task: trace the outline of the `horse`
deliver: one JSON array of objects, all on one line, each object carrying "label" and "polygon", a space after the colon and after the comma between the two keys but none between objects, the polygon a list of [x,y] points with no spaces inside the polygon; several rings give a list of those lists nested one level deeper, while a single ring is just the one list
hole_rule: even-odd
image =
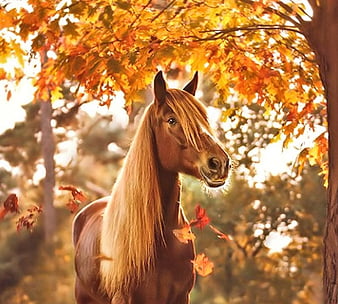
[{"label": "horse", "polygon": [[111,193],[110,197],[98,199],[81,209],[73,220],[73,241],[75,249],[75,297],[77,304],[187,304],[195,281],[195,273],[193,263],[196,256],[193,241],[182,242],[174,235],[173,230],[183,228],[188,222],[183,211],[180,200],[181,187],[180,182],[180,173],[188,174],[202,181],[210,188],[220,188],[226,184],[231,168],[231,159],[220,143],[216,140],[208,121],[205,106],[194,97],[197,88],[198,76],[197,71],[193,78],[183,89],[169,89],[161,71],[154,77],[154,100],[147,108],[142,118]]}]

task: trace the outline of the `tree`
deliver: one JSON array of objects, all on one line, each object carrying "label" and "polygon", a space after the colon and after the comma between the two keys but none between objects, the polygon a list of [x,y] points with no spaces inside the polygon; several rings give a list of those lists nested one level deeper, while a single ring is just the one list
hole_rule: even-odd
[{"label": "tree", "polygon": [[41,123],[41,138],[42,154],[46,175],[44,179],[43,191],[44,197],[44,214],[45,240],[48,242],[52,241],[55,233],[56,227],[56,214],[55,209],[53,204],[54,200],[55,174],[54,154],[55,152],[54,136],[51,124],[52,118],[52,104],[48,101],[40,101]]},{"label": "tree", "polygon": [[[265,108],[265,116],[276,112],[281,124],[280,131],[274,139],[283,138],[285,145],[308,130],[317,131],[320,125],[325,126],[325,109],[328,113],[328,134],[329,162],[327,222],[324,244],[324,292],[327,303],[337,303],[337,244],[338,174],[337,110],[337,82],[338,48],[335,40],[338,30],[336,14],[338,6],[335,0],[310,0],[306,3],[293,1],[263,0],[191,1],[187,0],[167,1],[89,1],[58,1],[30,0],[28,7],[12,8],[10,1],[3,1],[4,6],[0,13],[2,61],[14,55],[22,62],[27,52],[18,41],[17,37],[24,41],[32,41],[31,55],[39,57],[44,52],[49,58],[42,64],[39,76],[35,83],[37,89],[35,98],[44,100],[50,92],[52,101],[63,97],[60,87],[65,81],[70,81],[74,88],[74,94],[80,100],[100,99],[103,104],[109,105],[116,91],[122,91],[128,103],[137,100],[139,90],[149,84],[158,65],[166,70],[175,69],[179,72],[187,65],[210,75],[217,87],[219,107],[223,107],[229,95],[236,96],[244,105],[257,103]],[[327,173],[325,153],[327,149],[327,136],[323,131],[314,141],[313,146],[307,147],[299,154],[300,163],[306,159],[321,164],[323,173]],[[15,78],[19,79],[23,77],[22,69],[16,68],[11,74],[2,68],[0,72],[1,79]],[[226,109],[224,119],[230,115],[239,115],[240,109]],[[327,109],[322,95],[324,91],[327,102]]]}]

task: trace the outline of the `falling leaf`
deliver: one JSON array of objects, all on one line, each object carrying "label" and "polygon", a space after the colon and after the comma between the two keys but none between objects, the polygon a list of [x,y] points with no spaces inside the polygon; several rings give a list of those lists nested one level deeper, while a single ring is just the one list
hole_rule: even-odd
[{"label": "falling leaf", "polygon": [[222,232],[218,229],[212,225],[209,225],[209,227],[210,227],[212,231],[216,233],[218,238],[223,239],[229,241],[233,240],[232,239],[232,237],[231,236],[226,234]]},{"label": "falling leaf", "polygon": [[78,210],[80,205],[76,200],[72,199],[70,199],[68,203],[66,205],[67,209],[72,213],[74,213]]},{"label": "falling leaf", "polygon": [[66,185],[68,186],[61,186],[60,185],[59,190],[62,190],[71,191],[71,193],[73,197],[73,199],[78,201],[82,203],[86,201],[87,199],[86,195],[81,191],[79,190],[75,187],[71,185]]},{"label": "falling leaf", "polygon": [[198,204],[195,208],[196,218],[190,222],[190,226],[192,227],[195,226],[201,229],[202,229],[207,225],[209,224],[210,220],[206,213],[206,210],[199,205]]},{"label": "falling leaf", "polygon": [[10,194],[6,199],[4,203],[2,208],[0,208],[0,220],[4,218],[5,217],[7,213],[19,213],[18,200],[16,194]]},{"label": "falling leaf", "polygon": [[176,238],[181,242],[186,244],[190,241],[192,241],[196,238],[194,234],[192,232],[190,228],[190,225],[185,225],[183,228],[179,229],[174,229],[173,232]]},{"label": "falling leaf", "polygon": [[207,276],[213,272],[214,264],[214,263],[209,260],[207,256],[203,253],[197,255],[194,261],[192,261],[193,264],[195,269],[198,274],[204,277]]},{"label": "falling leaf", "polygon": [[21,216],[16,223],[17,227],[17,231],[21,231],[24,227],[25,228],[28,230],[32,231],[33,226],[36,224],[38,217],[42,212],[42,207],[40,206],[36,206],[36,205],[31,208],[27,209],[27,215]]}]

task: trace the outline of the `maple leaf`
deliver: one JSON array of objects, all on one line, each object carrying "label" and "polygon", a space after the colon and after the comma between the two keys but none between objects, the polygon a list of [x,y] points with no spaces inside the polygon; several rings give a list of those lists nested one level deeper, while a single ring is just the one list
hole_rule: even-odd
[{"label": "maple leaf", "polygon": [[204,277],[207,276],[213,272],[214,264],[214,263],[209,260],[207,256],[203,253],[197,255],[194,261],[192,261],[194,268],[198,274]]},{"label": "maple leaf", "polygon": [[17,221],[16,224],[17,231],[21,231],[24,227],[25,228],[28,230],[32,231],[33,226],[36,224],[38,217],[42,212],[42,207],[40,206],[36,206],[36,205],[31,208],[27,209],[28,214],[20,217]]},{"label": "maple leaf", "polygon": [[214,232],[216,233],[218,238],[223,239],[229,241],[233,240],[231,236],[226,234],[222,232],[218,229],[212,225],[209,225],[210,229]]},{"label": "maple leaf", "polygon": [[207,225],[209,224],[210,220],[206,213],[206,210],[199,205],[198,204],[195,208],[196,219],[195,219],[190,222],[190,226],[192,227],[195,226],[201,229],[202,229]]},{"label": "maple leaf", "polygon": [[75,200],[73,199],[69,199],[68,203],[66,205],[67,209],[72,213],[76,213],[76,212],[79,208],[80,204]]},{"label": "maple leaf", "polygon": [[59,190],[71,191],[72,197],[66,205],[67,209],[72,213],[74,213],[78,210],[80,203],[84,203],[87,199],[87,198],[84,193],[72,185],[69,185],[65,186],[59,186]]},{"label": "maple leaf", "polygon": [[177,239],[181,242],[186,244],[190,241],[192,241],[196,238],[194,234],[192,232],[190,228],[190,225],[186,224],[183,228],[179,229],[175,229],[174,228],[173,233]]},{"label": "maple leaf", "polygon": [[16,194],[10,194],[6,199],[3,204],[3,206],[0,210],[0,220],[4,218],[5,217],[7,213],[19,213],[18,200]]}]

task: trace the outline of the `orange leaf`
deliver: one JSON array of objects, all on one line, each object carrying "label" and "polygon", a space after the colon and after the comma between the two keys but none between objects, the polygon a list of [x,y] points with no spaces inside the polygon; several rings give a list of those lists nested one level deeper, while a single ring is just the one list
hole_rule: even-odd
[{"label": "orange leaf", "polygon": [[178,240],[183,243],[187,244],[189,242],[187,241],[192,241],[196,238],[194,234],[192,232],[190,228],[190,225],[185,225],[183,228],[179,229],[175,229],[174,228],[173,233]]},{"label": "orange leaf", "polygon": [[197,255],[194,261],[192,261],[194,267],[198,274],[204,277],[207,276],[213,272],[214,264],[213,262],[209,261],[208,257],[203,253]]}]

